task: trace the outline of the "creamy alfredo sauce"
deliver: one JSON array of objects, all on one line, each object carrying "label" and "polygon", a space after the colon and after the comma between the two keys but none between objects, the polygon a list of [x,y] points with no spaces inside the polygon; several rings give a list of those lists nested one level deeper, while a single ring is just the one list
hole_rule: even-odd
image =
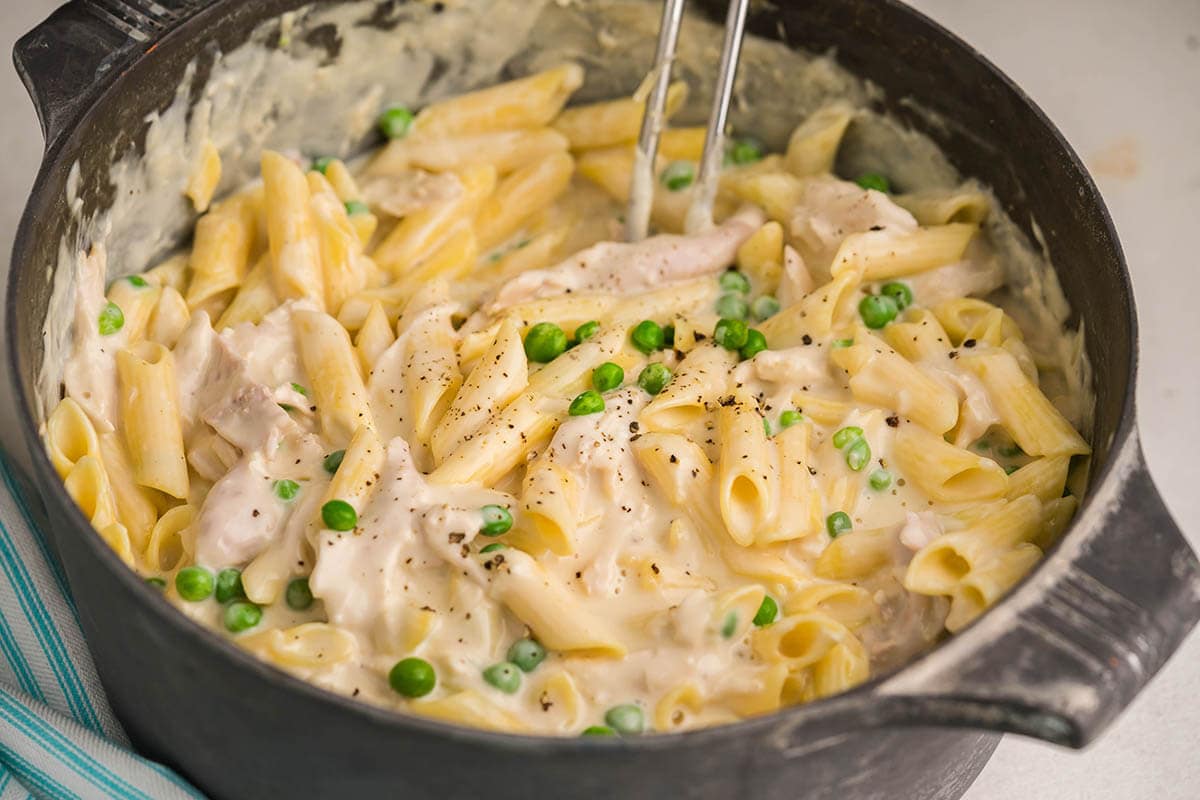
[{"label": "creamy alfredo sauce", "polygon": [[[637,456],[641,413],[652,397],[632,381],[644,360],[628,371],[626,385],[606,394],[603,414],[565,416],[570,397],[541,397],[538,402],[562,422],[532,454],[571,474],[578,493],[570,499],[577,526],[573,553],[529,555],[519,547],[480,552],[495,540],[480,536],[483,506],[513,508],[517,544],[522,526],[519,473],[488,486],[433,483],[427,445],[414,441],[384,394],[372,394],[383,438],[381,460],[353,530],[337,532],[317,524],[330,477],[326,459],[347,444],[322,429],[299,351],[294,315],[314,309],[303,299],[285,301],[259,321],[215,331],[208,313],[197,309],[172,348],[196,514],[182,541],[194,564],[212,571],[247,567],[265,555],[295,576],[306,576],[315,602],[307,609],[290,608],[283,591],[261,598],[263,621],[236,638],[257,653],[324,687],[386,705],[507,730],[569,734],[603,722],[606,709],[635,703],[658,731],[718,723],[813,697],[811,675],[780,687],[778,669],[754,647],[759,593],[749,610],[729,601],[748,586],[780,599],[817,578],[812,567],[831,539],[823,530],[769,548],[788,575],[772,580],[730,563],[728,543],[707,538],[687,509],[668,499]],[[854,401],[844,372],[830,360],[840,332],[743,359],[725,353],[714,359],[724,388],[716,404],[751,402],[774,433],[797,391],[853,407],[835,424],[808,419],[814,438],[806,469],[822,487],[821,519],[844,510],[855,530],[884,530],[892,554],[889,566],[854,584],[869,601],[862,611],[842,612],[873,671],[900,663],[943,634],[946,600],[905,592],[902,582],[910,556],[938,537],[966,525],[898,475],[876,491],[863,488],[864,476],[891,467],[899,414]],[[628,296],[708,278],[713,291],[682,314],[697,333],[689,352],[667,348],[649,357],[678,373],[687,360],[720,348],[712,341],[718,278],[766,218],[749,205],[710,231],[689,237],[662,235],[633,246],[596,240],[619,229],[619,209],[577,178],[566,200],[592,212],[582,252],[484,290],[468,280],[422,312],[440,318],[459,344],[484,330],[513,306],[574,293]],[[829,279],[828,263],[846,236],[861,231],[900,236],[919,227],[911,214],[880,193],[828,175],[810,180],[792,212],[778,297],[787,307]],[[104,305],[105,251],[98,246],[79,262],[73,303],[77,320],[63,384],[101,432],[120,428],[114,354],[127,344],[121,334],[98,336],[93,322]],[[968,295],[987,296],[1002,287],[1016,257],[995,227],[975,239],[962,261],[911,277],[918,307]],[[563,609],[528,607],[530,585],[545,604],[561,600],[594,648],[555,649],[508,694],[485,680],[484,669],[505,659],[512,642],[555,627],[543,618]],[[1079,389],[1078,348],[1065,350],[1054,304],[1027,292],[1022,299],[1041,325],[1025,332],[1040,359],[1064,384],[1065,413],[1080,426],[1090,405]],[[921,370],[956,394],[962,412],[955,443],[967,447],[985,438],[999,419],[977,377],[950,360]],[[435,667],[438,688],[421,700],[407,700],[388,687],[388,671],[406,656],[420,656]],[[831,444],[836,430],[857,427],[871,447],[871,465],[861,474],[848,472],[844,449]],[[333,632],[296,656],[281,633],[312,622],[328,623]],[[185,602],[170,588],[167,593],[189,615],[220,630],[222,609],[216,602]],[[721,446],[710,416],[687,434],[713,463]],[[986,452],[1003,467],[1017,467],[1029,460],[1000,438]],[[488,710],[451,710],[434,705],[449,697],[481,698]],[[297,482],[299,494],[282,503],[276,488],[281,479]],[[391,347],[398,354],[415,345],[402,334]],[[682,451],[667,463],[688,463]]]}]

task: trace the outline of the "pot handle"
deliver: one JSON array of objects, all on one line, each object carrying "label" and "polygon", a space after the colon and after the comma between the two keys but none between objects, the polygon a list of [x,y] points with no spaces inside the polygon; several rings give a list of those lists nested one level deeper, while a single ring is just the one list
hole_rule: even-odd
[{"label": "pot handle", "polygon": [[161,38],[206,6],[205,0],[74,0],[56,11],[47,19],[19,40],[14,49],[14,64],[36,107],[47,147],[51,146],[65,130],[69,129],[96,94],[136,58],[152,49]]},{"label": "pot handle", "polygon": [[1200,617],[1200,565],[1153,484],[1136,433],[1126,436],[1109,475],[1046,564],[992,611],[929,656],[881,683],[877,690],[887,710],[879,709],[886,722],[962,726],[1018,733],[1079,749],[1095,739],[1133,699],[1176,649]]}]

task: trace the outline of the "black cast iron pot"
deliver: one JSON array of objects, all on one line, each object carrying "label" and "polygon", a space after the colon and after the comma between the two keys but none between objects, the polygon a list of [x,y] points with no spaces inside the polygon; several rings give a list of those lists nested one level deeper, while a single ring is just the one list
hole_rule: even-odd
[{"label": "black cast iron pot", "polygon": [[[36,104],[47,141],[45,159],[17,236],[7,294],[7,354],[39,488],[105,688],[134,743],[217,797],[453,797],[956,798],[984,766],[1004,731],[1080,748],[1102,732],[1162,665],[1200,616],[1200,568],[1150,481],[1135,430],[1136,321],[1128,273],[1104,203],[1075,154],[1037,107],[979,54],[935,24],[893,0],[830,0],[763,4],[749,20],[755,34],[819,52],[835,47],[839,63],[884,89],[883,107],[937,142],[960,171],[992,186],[1008,213],[1032,238],[1035,221],[1071,305],[1088,323],[1087,351],[1095,371],[1092,481],[1075,522],[1030,577],[978,622],[903,669],[838,697],[717,729],[631,740],[558,739],[497,735],[394,714],[332,695],[275,670],[183,617],[118,561],[70,501],[42,449],[36,382],[45,351],[43,332],[60,240],[82,237],[79,220],[112,204],[108,165],[144,145],[146,115],[169,106],[188,63],[236,48],[256,25],[301,5],[301,0],[74,0],[19,42],[15,62]],[[367,25],[403,26],[412,6],[381,0]],[[67,197],[69,171],[78,161],[81,214],[72,214]],[[723,15],[722,3],[698,3],[713,18]],[[296,30],[317,42],[323,32]],[[910,98],[932,113],[915,113]]]}]

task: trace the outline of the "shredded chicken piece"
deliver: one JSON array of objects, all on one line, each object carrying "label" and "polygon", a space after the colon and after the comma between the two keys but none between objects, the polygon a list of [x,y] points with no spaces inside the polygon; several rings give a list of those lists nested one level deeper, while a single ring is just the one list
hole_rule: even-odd
[{"label": "shredded chicken piece", "polygon": [[599,291],[634,294],[719,271],[734,262],[738,247],[762,225],[765,219],[761,211],[754,207],[745,207],[718,227],[698,236],[658,235],[637,243],[603,242],[580,252],[552,268],[522,273],[501,288],[487,310],[492,313],[514,305],[568,292]]}]

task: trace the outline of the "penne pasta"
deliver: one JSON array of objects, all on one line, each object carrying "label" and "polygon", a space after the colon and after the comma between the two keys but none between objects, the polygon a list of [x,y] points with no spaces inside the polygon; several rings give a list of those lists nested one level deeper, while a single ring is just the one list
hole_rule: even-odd
[{"label": "penne pasta", "polygon": [[564,153],[555,153],[518,169],[498,183],[493,194],[481,205],[476,223],[480,248],[487,251],[509,239],[528,221],[551,204],[566,190],[574,169],[574,161]]},{"label": "penne pasta", "polygon": [[514,400],[528,382],[528,367],[515,319],[509,316],[498,330],[491,346],[479,359],[430,436],[431,451],[436,461],[441,462],[477,432],[491,415]]},{"label": "penne pasta", "polygon": [[323,309],[325,290],[322,275],[320,244],[310,209],[310,193],[305,175],[297,165],[280,154],[268,151],[263,154],[262,165],[270,256],[272,287],[279,298],[307,298]]},{"label": "penne pasta", "polygon": [[905,577],[905,586],[911,591],[922,594],[951,594],[964,578],[977,567],[1035,537],[1043,518],[1042,504],[1034,497],[1029,495],[1004,504],[988,516],[977,521],[969,528],[940,536],[917,552],[908,566]]},{"label": "penne pasta", "polygon": [[779,504],[779,465],[774,446],[766,437],[762,419],[752,398],[735,394],[721,401],[718,415],[721,446],[717,487],[721,514],[731,538],[739,545],[748,546],[775,521]]},{"label": "penne pasta", "polygon": [[1087,454],[1091,450],[1079,434],[1021,369],[1015,358],[1005,350],[995,348],[961,358],[963,366],[978,376],[987,389],[990,400],[1005,428],[1024,452],[1034,456],[1073,455]]},{"label": "penne pasta", "polygon": [[246,322],[257,324],[278,302],[271,280],[272,267],[269,256],[264,256],[250,272],[229,305],[220,316],[215,326],[218,331]]},{"label": "penne pasta", "polygon": [[210,141],[206,141],[202,147],[198,164],[189,179],[185,193],[192,202],[193,207],[199,214],[207,211],[220,181],[222,173],[222,166],[219,152],[214,144]]},{"label": "penne pasta", "polygon": [[812,114],[792,133],[788,143],[785,160],[788,170],[799,177],[831,172],[841,140],[854,115],[854,109],[844,102],[835,102],[822,107]]},{"label": "penne pasta", "polygon": [[[646,105],[645,100],[635,96],[569,108],[558,115],[554,122],[555,129],[567,138],[572,150],[594,149],[634,143],[639,135]],[[668,87],[664,112],[668,120],[685,103],[688,95],[687,84],[677,80]]]},{"label": "penne pasta", "polygon": [[158,490],[178,499],[187,499],[189,491],[189,478],[183,443],[174,360],[170,351],[158,344],[145,342],[130,349],[119,351],[116,358],[122,396],[121,411],[127,445],[130,453],[134,480],[142,486]]},{"label": "penne pasta", "polygon": [[483,202],[491,193],[496,183],[496,170],[488,165],[468,166],[454,173],[458,179],[461,189],[455,196],[413,213],[401,220],[370,255],[377,264],[397,277],[404,276],[435,252],[457,228],[460,221],[472,219]]},{"label": "penne pasta", "polygon": [[984,221],[990,211],[991,203],[988,197],[982,192],[968,187],[950,190],[934,190],[892,195],[892,201],[910,212],[921,225],[933,226],[954,223],[978,224]]},{"label": "penne pasta", "polygon": [[926,227],[900,234],[887,231],[855,233],[846,237],[834,256],[831,268],[834,277],[847,272],[854,272],[860,275],[862,280],[878,280],[909,275],[953,263],[962,259],[968,244],[979,229],[975,225],[963,223],[951,223],[940,226]]},{"label": "penne pasta", "polygon": [[583,84],[584,70],[576,64],[565,64],[533,75],[437,102],[420,112],[413,124],[412,135],[424,138],[450,134],[473,134],[545,126],[559,114],[571,94]]},{"label": "penne pasta", "polygon": [[518,550],[507,551],[500,565],[496,567],[492,587],[498,599],[502,602],[535,633],[539,641],[558,651],[579,651],[586,654],[608,657],[619,657],[625,655],[626,647],[604,619],[586,611],[574,596],[547,574],[532,558]]},{"label": "penne pasta", "polygon": [[360,426],[374,428],[374,422],[359,362],[347,333],[333,318],[319,311],[298,310],[293,312],[292,317],[304,370],[308,376],[324,434],[336,443],[346,443]]},{"label": "penne pasta", "polygon": [[865,403],[892,409],[916,423],[935,433],[944,433],[953,428],[958,420],[958,400],[956,394],[941,383],[928,376],[913,364],[863,329],[859,329],[851,346],[833,349],[830,359],[849,373],[849,387],[855,398]]},{"label": "penne pasta", "polygon": [[896,431],[894,456],[900,472],[937,502],[950,503],[980,502],[1001,497],[1007,491],[1008,477],[996,462],[950,444],[940,437],[914,424],[902,424]]},{"label": "penne pasta", "polygon": [[216,296],[238,287],[245,279],[256,244],[257,226],[254,199],[249,195],[240,195],[223,202],[197,221],[190,263],[192,275],[185,298],[189,309],[194,309]]}]

